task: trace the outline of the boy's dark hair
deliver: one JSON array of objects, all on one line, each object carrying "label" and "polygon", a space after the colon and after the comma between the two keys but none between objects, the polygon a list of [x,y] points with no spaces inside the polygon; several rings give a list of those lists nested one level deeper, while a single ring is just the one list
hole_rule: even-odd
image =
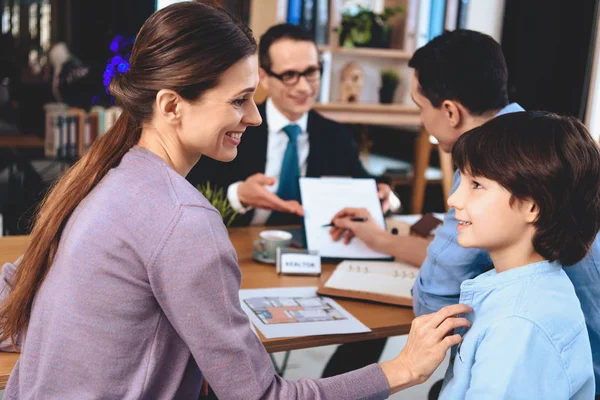
[{"label": "boy's dark hair", "polygon": [[508,74],[504,57],[500,45],[491,37],[479,32],[468,30],[447,31],[435,38],[415,52],[408,65],[415,69],[421,92],[431,103],[434,107],[439,108],[444,100],[456,100],[469,110],[472,114],[481,115],[487,112],[501,109],[508,104],[507,84]]},{"label": "boy's dark hair", "polygon": [[285,23],[272,26],[261,36],[259,43],[259,58],[260,66],[265,69],[270,70],[272,66],[272,62],[269,51],[272,44],[281,39],[290,39],[298,41],[306,41],[314,43],[317,46],[313,36],[309,31],[300,25],[286,24]]},{"label": "boy's dark hair", "polygon": [[453,147],[452,155],[458,169],[471,175],[483,177],[497,182],[512,194],[511,205],[517,200],[532,199],[539,208],[539,215],[534,224],[536,231],[533,240],[534,250],[550,261],[558,260],[563,266],[570,266],[581,260],[589,250],[600,228],[600,149],[582,123],[573,117],[563,117],[555,114],[537,111],[506,114],[493,119],[483,125],[463,134]]}]

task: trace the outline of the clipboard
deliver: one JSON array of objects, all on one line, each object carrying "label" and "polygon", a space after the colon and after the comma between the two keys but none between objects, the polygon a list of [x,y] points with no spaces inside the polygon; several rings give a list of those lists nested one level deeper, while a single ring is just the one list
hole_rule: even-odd
[{"label": "clipboard", "polygon": [[311,177],[300,177],[299,181],[301,200],[305,213],[302,223],[305,245],[308,250],[317,251],[324,262],[339,262],[345,260],[384,261],[390,261],[394,258],[387,254],[375,251],[369,248],[359,238],[354,238],[349,245],[345,245],[340,241],[334,243],[329,234],[329,229],[321,226],[330,222],[333,216],[345,207],[366,208],[381,227],[385,230],[385,222],[383,213],[377,193],[377,185],[375,179],[328,177],[315,178]]},{"label": "clipboard", "polygon": [[[317,294],[334,297],[348,298],[408,307],[412,307],[412,296],[410,291],[418,275],[418,268],[401,263],[393,262],[381,262],[345,261],[338,265],[335,270],[328,274],[322,284],[317,288]],[[328,287],[334,274],[346,274],[338,277],[335,287]],[[344,283],[344,276],[350,276],[357,273],[358,277],[353,277]],[[351,267],[364,269],[352,273]],[[382,286],[382,279],[386,281]]]}]

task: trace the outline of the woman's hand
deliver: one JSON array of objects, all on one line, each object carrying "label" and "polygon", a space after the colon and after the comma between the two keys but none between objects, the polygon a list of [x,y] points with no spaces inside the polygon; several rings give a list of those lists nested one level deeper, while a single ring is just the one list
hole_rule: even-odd
[{"label": "woman's hand", "polygon": [[431,375],[444,359],[448,349],[462,341],[462,337],[458,334],[451,334],[454,329],[460,327],[470,327],[470,323],[466,318],[456,317],[460,314],[470,313],[472,309],[468,306],[460,304],[443,307],[438,312],[417,317],[413,321],[406,345],[398,356],[394,360],[380,364],[390,384],[391,394],[411,386],[425,382]]},{"label": "woman's hand", "polygon": [[[368,210],[363,208],[345,208],[336,214],[331,221],[333,225],[330,229],[329,233],[334,241],[343,240],[344,244],[349,244],[352,238],[356,236],[364,242],[369,248],[374,248],[380,238],[388,233],[375,222]],[[352,221],[352,218],[360,218],[367,219],[363,222],[358,222]]]}]

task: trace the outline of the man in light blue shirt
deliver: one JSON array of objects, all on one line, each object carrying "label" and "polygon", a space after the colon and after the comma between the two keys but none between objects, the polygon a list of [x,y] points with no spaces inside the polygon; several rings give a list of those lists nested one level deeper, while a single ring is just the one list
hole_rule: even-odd
[{"label": "man in light blue shirt", "polygon": [[[444,33],[416,51],[408,66],[415,69],[411,92],[414,102],[420,107],[420,116],[426,130],[438,139],[441,149],[449,152],[462,134],[502,114],[523,111],[522,107],[515,103],[509,104],[507,93],[507,69],[500,46],[489,36],[474,31],[457,30]],[[373,249],[393,255],[398,260],[421,266],[420,273],[413,289],[413,303],[415,315],[420,315],[436,311],[446,305],[458,303],[461,283],[492,269],[492,263],[487,251],[473,248],[465,249],[456,242],[457,232],[457,222],[452,208],[446,215],[443,225],[437,230],[433,241],[412,236],[399,238],[370,223],[354,222],[347,218],[334,222],[340,231],[333,233],[334,237],[357,236]],[[600,383],[600,240],[597,238],[587,256],[577,264],[564,269],[574,286],[585,316],[593,354],[596,381]],[[346,213],[349,217],[363,216],[364,210],[354,210],[354,214]],[[459,186],[460,178],[456,173],[452,193]]]},{"label": "man in light blue shirt", "polygon": [[[490,269],[493,265],[486,250],[462,248],[456,241],[458,233],[456,229],[458,223],[454,217],[455,209],[450,209],[445,218],[442,226],[436,233],[427,250],[427,255],[421,267],[418,278],[413,289],[413,303],[415,314],[420,315],[436,311],[442,307],[459,301],[460,286],[463,281],[473,278]],[[445,91],[449,86],[436,87],[436,78],[440,80],[439,74],[443,76],[448,72],[439,72],[443,68],[460,72],[459,67],[445,64],[437,66],[431,65],[434,59],[440,61],[444,58],[443,52],[454,52],[463,42],[486,41],[482,34],[466,31],[455,31],[438,37],[416,52],[410,64],[416,71],[418,89],[413,91],[413,97],[422,110],[421,114],[429,115],[429,108],[435,107],[428,98],[447,97]],[[600,383],[600,241],[597,237],[588,255],[581,262],[564,269],[574,286],[585,316],[593,354],[596,381]],[[450,150],[463,132],[452,131],[452,124],[446,124],[451,128],[440,132],[425,125],[429,132],[436,136],[444,150]],[[524,111],[519,105],[512,103],[495,112],[495,116],[511,112]],[[474,58],[464,53],[461,64],[472,63]],[[453,193],[459,185],[460,180],[458,173],[454,177]],[[435,127],[440,126],[439,118],[436,114],[431,123]],[[504,67],[504,58],[496,60],[500,71]],[[481,93],[485,91],[485,86],[480,86]],[[498,58],[502,56],[498,45]],[[472,83],[462,88],[472,87]],[[503,86],[506,95],[506,82]],[[442,104],[450,102],[446,99]]]}]

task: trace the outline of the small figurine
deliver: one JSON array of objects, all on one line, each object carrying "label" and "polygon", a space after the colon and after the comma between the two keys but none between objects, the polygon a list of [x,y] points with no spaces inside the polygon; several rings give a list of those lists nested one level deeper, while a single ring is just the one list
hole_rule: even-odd
[{"label": "small figurine", "polygon": [[341,78],[340,101],[343,103],[352,103],[359,102],[361,97],[362,91],[364,84],[364,72],[360,66],[360,65],[354,62],[348,62],[343,68],[341,72]]}]

